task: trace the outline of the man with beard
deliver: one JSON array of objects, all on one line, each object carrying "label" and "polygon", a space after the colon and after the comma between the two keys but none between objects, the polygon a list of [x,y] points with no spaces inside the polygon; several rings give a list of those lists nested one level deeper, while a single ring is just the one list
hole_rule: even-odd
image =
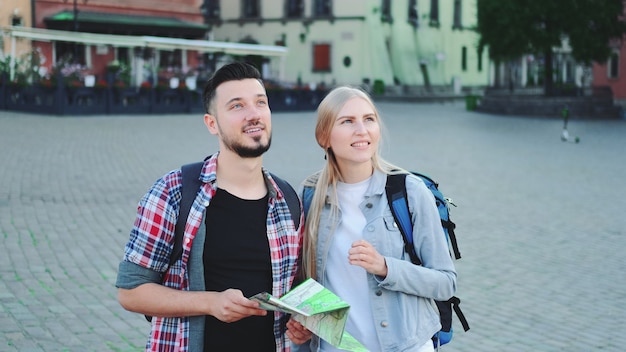
[{"label": "man with beard", "polygon": [[257,303],[246,298],[260,292],[270,292],[279,298],[291,288],[298,269],[297,259],[301,244],[302,225],[296,228],[283,192],[270,174],[262,165],[262,155],[269,149],[271,142],[271,114],[265,89],[258,70],[246,63],[232,63],[220,68],[206,84],[203,95],[205,109],[204,122],[209,132],[219,139],[219,151],[205,159],[199,176],[201,183],[186,221],[181,256],[170,265],[181,197],[181,169],[174,170],[160,178],[140,201],[136,219],[119,268],[117,282],[119,303],[127,310],[153,316],[151,334],[145,350],[156,351],[290,351],[287,336],[297,342],[299,336],[306,335],[305,329],[298,335],[296,322],[289,322],[290,333],[285,333],[287,317],[283,313],[262,311]]}]

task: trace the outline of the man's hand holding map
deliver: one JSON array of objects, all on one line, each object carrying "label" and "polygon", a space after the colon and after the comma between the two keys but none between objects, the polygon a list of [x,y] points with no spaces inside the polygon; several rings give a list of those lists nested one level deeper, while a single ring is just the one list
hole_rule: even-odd
[{"label": "man's hand holding map", "polygon": [[273,311],[281,311],[292,315],[294,319],[303,325],[313,333],[336,347],[348,351],[367,351],[365,347],[344,330],[350,306],[339,297],[313,279],[308,279],[280,298],[276,298],[266,292],[260,293],[250,298],[260,303],[260,308]]}]

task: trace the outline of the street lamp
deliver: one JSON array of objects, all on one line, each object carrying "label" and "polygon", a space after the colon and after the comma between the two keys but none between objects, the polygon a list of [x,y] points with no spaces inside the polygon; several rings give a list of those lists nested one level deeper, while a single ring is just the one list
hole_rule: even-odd
[{"label": "street lamp", "polygon": [[[78,10],[77,1],[79,0],[73,0],[73,28],[74,32],[78,32],[79,27],[78,20]],[[78,46],[75,42],[74,45],[74,60],[78,60]],[[83,3],[86,4],[88,0],[83,0]],[[64,2],[68,3],[68,0],[64,0]]]},{"label": "street lamp", "polygon": [[[218,27],[222,23],[220,15],[220,6],[219,1],[215,0],[204,0],[200,6],[200,11],[204,18],[205,22],[207,25],[207,31],[206,40],[213,40],[213,28],[216,24]],[[207,53],[204,59],[205,61],[205,67],[213,72],[215,69],[216,53]]]}]

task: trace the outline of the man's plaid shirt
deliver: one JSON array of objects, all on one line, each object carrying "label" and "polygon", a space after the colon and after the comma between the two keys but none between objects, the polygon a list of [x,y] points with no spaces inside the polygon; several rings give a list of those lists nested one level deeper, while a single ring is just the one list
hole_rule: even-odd
[{"label": "man's plaid shirt", "polygon": [[[129,240],[126,246],[124,260],[159,273],[166,272],[173,245],[179,205],[181,197],[181,173],[179,168],[167,174],[157,181],[139,203],[137,215]],[[297,257],[301,244],[303,226],[296,230],[285,197],[267,171],[263,170],[266,180],[270,184],[267,220],[267,233],[270,249],[273,283],[272,295],[279,297],[289,291],[296,273]],[[164,285],[183,290],[189,290],[188,261],[193,240],[203,220],[203,212],[208,206],[217,188],[216,181],[217,153],[206,160],[200,175],[202,185],[190,211],[184,234],[182,258],[174,263],[165,276]],[[152,351],[189,351],[190,317],[172,318],[153,317],[151,335],[145,350]],[[282,314],[276,311],[274,329],[277,351],[286,352],[290,350],[288,341],[281,326]],[[300,224],[304,223],[301,216]]]}]

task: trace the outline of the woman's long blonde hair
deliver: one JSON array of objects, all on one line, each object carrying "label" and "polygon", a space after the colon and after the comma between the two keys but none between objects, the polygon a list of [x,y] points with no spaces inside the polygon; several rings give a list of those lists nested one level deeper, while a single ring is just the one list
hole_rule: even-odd
[{"label": "woman's long blonde hair", "polygon": [[[305,180],[302,186],[314,188],[314,192],[306,218],[304,235],[303,256],[302,260],[305,276],[316,278],[316,246],[321,212],[327,203],[331,205],[330,213],[335,225],[338,214],[337,195],[336,188],[337,182],[341,180],[341,176],[336,158],[330,146],[330,135],[338,114],[348,100],[355,97],[365,100],[372,108],[381,129],[384,127],[378,111],[369,95],[359,88],[347,86],[340,86],[329,92],[319,105],[317,111],[317,121],[315,131],[315,136],[318,143],[326,153],[325,157],[327,161],[323,169]],[[406,172],[398,167],[387,162],[380,157],[380,151],[376,150],[372,157],[372,167],[386,173]],[[327,189],[329,194],[327,200]]]}]

